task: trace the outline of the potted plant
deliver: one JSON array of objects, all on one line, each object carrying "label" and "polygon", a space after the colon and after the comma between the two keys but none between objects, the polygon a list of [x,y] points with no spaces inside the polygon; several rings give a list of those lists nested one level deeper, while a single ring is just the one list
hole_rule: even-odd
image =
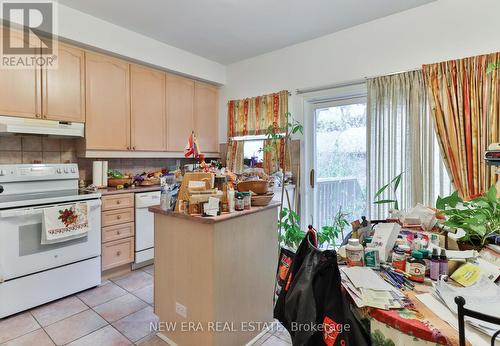
[{"label": "potted plant", "polygon": [[443,225],[447,228],[453,230],[462,229],[466,234],[459,240],[458,244],[461,250],[470,249],[480,249],[490,241],[496,237],[500,236],[500,198],[497,198],[497,188],[493,185],[484,195],[468,201],[464,201],[456,192],[446,197],[438,197],[436,202],[437,216],[444,215]]},{"label": "potted plant", "polygon": [[291,250],[295,251],[298,247],[305,236],[305,232],[300,228],[300,218],[298,214],[292,210],[287,208],[283,208],[280,213],[280,220],[278,224],[280,230],[279,235],[279,239],[280,243],[287,247]]},{"label": "potted plant", "polygon": [[334,217],[332,225],[326,225],[321,228],[317,233],[318,241],[319,248],[332,246],[335,251],[336,249],[336,240],[340,238],[344,241],[344,229],[350,224],[346,218],[349,214],[343,212],[341,207]]}]

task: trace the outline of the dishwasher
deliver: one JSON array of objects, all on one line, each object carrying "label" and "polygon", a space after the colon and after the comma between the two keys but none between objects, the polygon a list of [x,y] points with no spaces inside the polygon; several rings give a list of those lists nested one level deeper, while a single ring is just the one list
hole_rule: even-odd
[{"label": "dishwasher", "polygon": [[135,261],[133,265],[134,269],[151,263],[154,258],[154,214],[148,211],[148,207],[160,204],[160,191],[152,191],[154,192],[136,193],[135,196]]}]

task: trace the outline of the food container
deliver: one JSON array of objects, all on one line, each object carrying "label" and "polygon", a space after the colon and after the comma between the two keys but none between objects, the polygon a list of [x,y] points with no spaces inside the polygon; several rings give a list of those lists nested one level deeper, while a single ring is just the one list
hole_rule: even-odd
[{"label": "food container", "polygon": [[261,195],[255,195],[251,197],[251,202],[252,206],[267,206],[272,200],[274,196],[274,193],[267,193],[269,194]]},{"label": "food container", "polygon": [[266,194],[268,191],[268,181],[266,180],[251,180],[247,181],[241,182],[237,184],[237,190],[240,192],[247,192],[251,191],[255,193],[260,195],[262,194]]},{"label": "food container", "polygon": [[119,185],[131,184],[132,180],[133,179],[126,178],[128,179],[123,179],[109,178],[108,181],[108,186],[111,187],[116,187]]},{"label": "food container", "polygon": [[244,209],[246,210],[250,210],[251,208],[251,196],[250,192],[242,192],[244,204]]}]

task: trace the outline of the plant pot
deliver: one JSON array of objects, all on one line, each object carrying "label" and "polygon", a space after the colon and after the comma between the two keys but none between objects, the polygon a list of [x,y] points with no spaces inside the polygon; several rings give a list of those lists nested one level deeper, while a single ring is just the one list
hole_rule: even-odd
[{"label": "plant pot", "polygon": [[458,246],[461,252],[462,251],[471,250],[475,250],[479,252],[482,248],[484,246],[480,245],[476,245],[469,242],[457,241]]}]

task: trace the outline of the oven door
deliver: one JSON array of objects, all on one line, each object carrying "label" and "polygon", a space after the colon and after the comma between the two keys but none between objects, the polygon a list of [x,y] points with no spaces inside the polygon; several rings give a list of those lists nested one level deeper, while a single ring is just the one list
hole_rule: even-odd
[{"label": "oven door", "polygon": [[70,205],[74,203],[63,203],[36,207],[10,209],[0,211],[0,282],[37,272],[98,256],[101,252],[101,200],[85,200],[89,208],[88,218],[89,222],[89,230],[86,236],[64,242],[45,245],[41,245],[42,223],[43,209],[49,207]]}]

